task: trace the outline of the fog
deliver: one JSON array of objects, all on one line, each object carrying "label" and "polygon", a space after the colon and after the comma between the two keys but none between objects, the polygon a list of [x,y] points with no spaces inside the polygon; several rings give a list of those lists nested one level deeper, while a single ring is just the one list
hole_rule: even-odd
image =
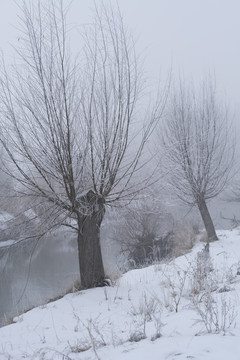
[{"label": "fog", "polygon": [[[198,2],[190,0],[130,0],[120,0],[119,5],[126,23],[136,38],[136,49],[141,55],[144,71],[144,75],[150,84],[145,91],[149,93],[158,86],[159,80],[164,84],[170,73],[174,80],[181,74],[189,81],[199,82],[207,73],[215,77],[219,96],[229,107],[235,126],[239,131],[240,102],[239,98],[240,60],[240,46],[239,42],[240,24],[239,20],[240,4],[238,0],[203,0]],[[32,247],[28,248],[20,245],[9,250],[0,247],[0,267],[1,271],[0,292],[0,325],[12,316],[62,294],[72,287],[79,275],[76,245],[76,236],[62,229],[41,240],[34,251]],[[10,44],[17,45],[21,44],[21,34],[18,30],[18,16],[20,10],[16,0],[2,0],[0,6],[0,48],[7,62],[12,61],[14,51]],[[69,10],[69,20],[73,33],[72,40],[74,51],[78,52],[78,46],[82,25],[91,21],[91,9],[94,5],[94,1],[74,0]],[[229,196],[227,194],[209,203],[210,209],[216,229],[231,228],[232,224],[226,218],[240,217],[239,204],[226,201]],[[105,264],[107,273],[117,273],[116,258],[119,250],[116,239],[112,239],[110,227],[111,222],[103,223],[102,240]],[[169,209],[178,221],[195,221],[202,225],[196,210],[182,205],[176,202]],[[2,237],[1,241],[8,240]]]},{"label": "fog", "polygon": [[[29,242],[25,245],[21,244],[10,247],[11,248],[0,247],[0,268],[1,272],[0,291],[1,300],[0,305],[0,326],[10,321],[12,317],[21,314],[23,311],[28,310],[35,306],[43,304],[64,294],[68,291],[72,291],[79,282],[79,269],[77,253],[77,240],[76,235],[66,230],[66,228],[60,228],[59,230],[49,234],[36,245],[35,241]],[[118,277],[121,272],[127,269],[126,265],[127,259],[120,252],[120,247],[119,238],[114,229],[119,220],[118,212],[109,210],[106,219],[102,225],[101,234],[101,242],[106,275],[114,279]],[[161,205],[165,206],[165,211],[173,216],[174,221],[174,225],[181,224],[190,224],[199,225],[200,229],[204,228],[196,208],[191,208],[174,199],[168,200],[168,205],[166,205],[166,196]],[[230,206],[224,199],[210,202],[210,209],[215,225],[217,229],[228,229],[232,226],[231,221],[222,218],[223,216],[231,218],[235,215],[240,219],[239,206],[236,202]],[[172,230],[173,223],[166,229],[165,224],[161,224],[165,231]],[[118,234],[121,235],[121,228],[118,227]]]},{"label": "fog", "polygon": [[[153,81],[158,81],[159,75],[163,75],[171,69],[178,77],[179,71],[184,73],[186,78],[201,79],[204,73],[214,73],[220,90],[234,108],[239,109],[239,83],[240,71],[239,67],[240,55],[239,37],[240,27],[238,15],[240,11],[240,4],[238,0],[203,0],[198,2],[190,0],[148,0],[120,0],[119,6],[123,14],[125,22],[136,38],[137,50],[144,60],[144,70]],[[20,11],[19,4],[13,0],[2,0],[0,6],[0,47],[5,57],[12,59],[13,50],[11,44],[18,45],[21,40],[21,34],[19,30],[19,17]],[[73,31],[72,40],[75,50],[79,49],[80,34],[83,24],[91,23],[92,10],[94,6],[94,1],[77,0],[73,1],[64,0],[64,4],[72,3],[69,10],[69,22]],[[104,0],[105,5],[109,2],[115,4],[115,0]]]}]

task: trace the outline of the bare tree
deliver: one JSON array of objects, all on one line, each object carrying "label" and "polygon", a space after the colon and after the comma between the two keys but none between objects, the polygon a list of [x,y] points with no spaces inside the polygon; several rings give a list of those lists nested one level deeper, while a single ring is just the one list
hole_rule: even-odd
[{"label": "bare tree", "polygon": [[23,30],[19,39],[18,58],[17,64],[11,68],[3,66],[0,84],[1,118],[2,123],[1,140],[7,155],[7,161],[12,163],[10,174],[18,181],[18,195],[30,197],[38,215],[44,216],[46,231],[62,223],[77,232],[79,262],[82,288],[88,288],[103,283],[105,277],[100,244],[99,232],[106,204],[125,198],[129,199],[142,187],[146,185],[146,179],[136,180],[136,175],[144,165],[140,162],[146,142],[160,117],[165,103],[164,96],[147,115],[143,129],[137,111],[138,100],[142,82],[133,42],[124,25],[120,12],[103,6],[96,7],[93,24],[86,27],[83,34],[85,45],[81,63],[72,60],[68,38],[68,29],[66,23],[66,12],[61,1],[52,1],[45,5],[40,1],[29,6],[23,5],[22,25]]},{"label": "bare tree", "polygon": [[217,101],[215,85],[212,81],[206,80],[202,85],[198,93],[191,85],[188,89],[181,81],[178,88],[174,90],[170,103],[169,109],[164,126],[162,137],[162,142],[168,163],[170,175],[170,180],[177,192],[178,197],[186,203],[193,205],[197,205],[207,232],[209,241],[218,240],[212,219],[207,206],[207,201],[219,195],[223,190],[229,178],[230,173],[232,169],[234,152],[234,143],[230,141],[230,125],[227,110]]}]

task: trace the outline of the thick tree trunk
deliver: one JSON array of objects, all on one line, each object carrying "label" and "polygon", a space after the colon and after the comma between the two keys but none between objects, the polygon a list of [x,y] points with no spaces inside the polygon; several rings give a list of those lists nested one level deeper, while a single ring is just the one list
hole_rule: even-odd
[{"label": "thick tree trunk", "polygon": [[208,209],[206,203],[205,199],[201,199],[197,204],[206,230],[208,238],[208,242],[214,241],[218,239],[213,222]]},{"label": "thick tree trunk", "polygon": [[[80,273],[81,283],[81,287],[85,289],[103,285],[105,277],[100,242],[100,228],[101,224],[104,214],[105,208],[103,203],[95,196],[93,204],[93,198],[88,199],[88,203],[90,210],[88,214],[86,215],[79,214],[78,219],[78,250]],[[86,200],[85,203],[86,206]]]}]

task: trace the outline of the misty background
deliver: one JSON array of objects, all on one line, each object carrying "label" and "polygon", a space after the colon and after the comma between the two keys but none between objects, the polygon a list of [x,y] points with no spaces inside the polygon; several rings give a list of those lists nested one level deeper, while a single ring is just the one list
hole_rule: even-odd
[{"label": "misty background", "polygon": [[[136,52],[141,55],[144,71],[144,77],[148,78],[150,84],[145,90],[151,97],[151,90],[158,88],[159,82],[164,85],[170,74],[172,78],[178,79],[180,73],[185,79],[198,84],[204,76],[210,74],[215,78],[220,99],[228,106],[237,135],[240,128],[240,102],[239,95],[240,73],[240,24],[239,20],[240,4],[238,0],[203,0],[199,1],[185,0],[119,0],[118,3],[125,22],[136,39]],[[42,239],[38,244],[7,249],[2,244],[0,248],[1,260],[0,267],[1,271],[0,284],[0,326],[9,315],[15,315],[38,304],[41,304],[71,289],[78,276],[78,264],[74,234],[60,229]],[[14,51],[12,46],[19,45],[21,38],[18,28],[21,1],[7,0],[2,0],[0,4],[0,48],[7,62],[12,61]],[[120,265],[116,260],[120,247],[111,226],[118,216],[117,212],[114,219],[109,215],[104,222],[102,229],[101,237],[106,273],[118,273]],[[91,21],[91,9],[94,5],[93,1],[76,0],[71,3],[68,19],[72,28],[72,36],[71,41],[76,54],[79,49],[81,27]],[[210,201],[209,207],[215,225],[217,229],[231,228],[232,224],[226,218],[240,217],[239,204],[228,201],[230,189],[217,199]],[[165,185],[163,179],[156,190],[167,211],[172,214],[176,222],[188,221],[202,225],[200,218],[195,209],[183,205],[172,195],[170,200],[163,195]],[[13,240],[7,236],[5,229],[8,223],[6,212],[2,211],[0,203],[0,227],[2,234],[0,238],[0,244],[8,240]],[[237,145],[237,154],[240,146]],[[66,5],[71,2],[64,1]]]}]

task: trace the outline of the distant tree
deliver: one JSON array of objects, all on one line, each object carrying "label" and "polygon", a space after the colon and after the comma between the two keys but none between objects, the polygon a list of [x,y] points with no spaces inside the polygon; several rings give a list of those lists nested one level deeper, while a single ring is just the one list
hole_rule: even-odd
[{"label": "distant tree", "polygon": [[170,174],[169,178],[171,183],[176,190],[179,198],[186,203],[193,205],[197,205],[207,232],[209,241],[217,240],[215,228],[207,206],[207,201],[219,195],[223,190],[228,181],[233,166],[234,150],[234,143],[231,139],[230,134],[230,124],[228,111],[217,100],[215,84],[211,80],[206,80],[197,92],[192,85],[188,87],[182,82],[174,89],[161,136],[168,169]]},{"label": "distant tree", "polygon": [[166,97],[162,97],[147,114],[144,120],[144,128],[141,124],[138,103],[142,82],[133,40],[124,26],[120,12],[104,6],[96,6],[93,23],[85,27],[83,35],[85,46],[81,56],[82,62],[77,64],[70,51],[66,13],[62,1],[51,1],[44,5],[40,0],[30,2],[29,6],[23,4],[22,30],[17,51],[18,59],[15,66],[10,68],[3,64],[0,85],[0,105],[2,126],[0,140],[7,154],[7,161],[11,163],[10,174],[19,183],[16,188],[18,195],[24,197],[29,196],[37,215],[44,217],[45,232],[59,225],[65,225],[77,232],[77,237],[81,284],[83,288],[89,288],[103,283],[105,277],[100,244],[99,231],[104,215],[106,205],[118,200],[125,199],[129,200],[150,180],[139,176],[143,164],[141,160],[146,143],[162,113]]}]

